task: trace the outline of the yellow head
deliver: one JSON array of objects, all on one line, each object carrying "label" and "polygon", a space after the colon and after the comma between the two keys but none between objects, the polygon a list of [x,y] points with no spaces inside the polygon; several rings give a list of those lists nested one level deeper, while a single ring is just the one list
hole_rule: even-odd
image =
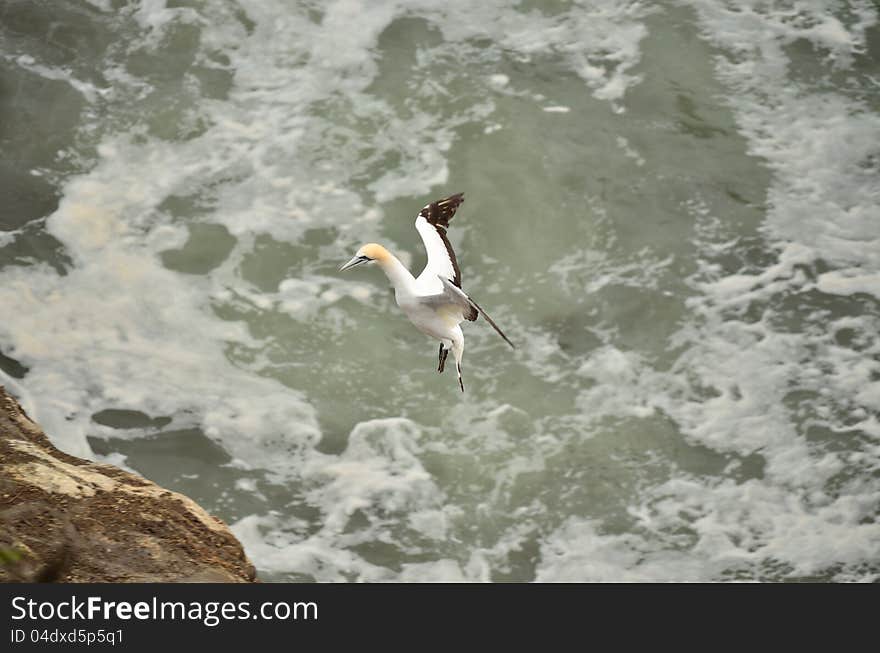
[{"label": "yellow head", "polygon": [[381,263],[388,261],[391,256],[387,249],[381,245],[374,243],[370,243],[364,245],[359,249],[354,257],[340,268],[340,271],[344,271],[359,265],[375,261]]}]

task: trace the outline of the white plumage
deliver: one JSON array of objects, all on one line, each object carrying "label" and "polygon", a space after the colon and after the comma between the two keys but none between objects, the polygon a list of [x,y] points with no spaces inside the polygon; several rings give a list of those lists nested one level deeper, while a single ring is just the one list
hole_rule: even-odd
[{"label": "white plumage", "polygon": [[424,206],[416,219],[415,225],[425,245],[428,260],[424,269],[417,278],[392,254],[383,246],[373,243],[362,246],[350,261],[341,267],[340,272],[365,263],[377,262],[394,286],[397,303],[418,330],[440,341],[438,372],[443,372],[448,352],[452,351],[456,362],[459,384],[463,393],[464,389],[461,373],[461,364],[464,348],[464,339],[460,324],[464,320],[474,321],[480,313],[509,345],[514,346],[493,321],[461,288],[460,273],[454,251],[446,235],[449,222],[464,199],[462,192]]}]

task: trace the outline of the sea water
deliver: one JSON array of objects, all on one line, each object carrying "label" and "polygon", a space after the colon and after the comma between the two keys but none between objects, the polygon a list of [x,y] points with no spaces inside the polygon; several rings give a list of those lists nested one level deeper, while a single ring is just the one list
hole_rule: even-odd
[{"label": "sea water", "polygon": [[[869,0],[296,1],[292,0],[1,0],[0,5],[0,380],[65,452],[123,466],[190,496],[230,524],[265,581],[876,581],[880,575],[880,17]],[[464,395],[450,370],[437,374],[437,344],[416,331],[397,308],[385,276],[375,267],[336,273],[362,242],[382,241],[417,273],[425,260],[413,219],[424,203],[462,190],[466,197],[449,230],[467,290],[518,345],[511,350],[483,320],[465,324]]]}]

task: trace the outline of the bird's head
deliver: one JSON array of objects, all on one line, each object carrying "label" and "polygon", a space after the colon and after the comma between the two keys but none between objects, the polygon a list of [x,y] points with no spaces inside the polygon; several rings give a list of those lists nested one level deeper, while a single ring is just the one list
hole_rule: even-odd
[{"label": "bird's head", "polygon": [[350,269],[359,265],[376,261],[380,263],[388,259],[390,255],[388,251],[381,245],[373,243],[369,243],[362,246],[357,252],[353,258],[342,266],[339,271],[344,271]]}]

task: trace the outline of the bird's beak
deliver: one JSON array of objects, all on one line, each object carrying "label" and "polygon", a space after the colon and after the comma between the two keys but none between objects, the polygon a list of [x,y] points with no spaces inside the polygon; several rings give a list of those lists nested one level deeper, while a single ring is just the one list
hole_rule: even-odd
[{"label": "bird's beak", "polygon": [[367,262],[371,259],[363,256],[355,256],[349,261],[340,267],[339,272],[342,272]]}]

